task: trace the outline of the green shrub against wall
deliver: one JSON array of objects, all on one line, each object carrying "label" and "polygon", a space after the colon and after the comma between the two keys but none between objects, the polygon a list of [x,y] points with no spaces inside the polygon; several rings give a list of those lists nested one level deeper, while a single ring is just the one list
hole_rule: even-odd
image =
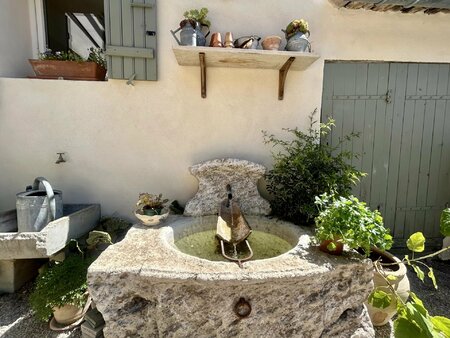
[{"label": "green shrub against wall", "polygon": [[293,129],[284,129],[291,137],[287,140],[282,140],[264,131],[264,142],[273,146],[274,150],[272,152],[274,162],[273,167],[266,176],[268,190],[272,197],[271,203],[273,215],[299,225],[312,225],[318,212],[315,202],[315,196],[334,191],[337,195],[344,196],[350,195],[352,186],[357,183],[364,174],[354,168],[349,162],[356,155],[347,151],[336,152],[344,143],[359,135],[353,133],[344,137],[335,148],[320,142],[321,137],[325,137],[331,130],[335,123],[332,118],[316,127],[315,111],[310,116],[310,125],[306,133],[297,128]]}]

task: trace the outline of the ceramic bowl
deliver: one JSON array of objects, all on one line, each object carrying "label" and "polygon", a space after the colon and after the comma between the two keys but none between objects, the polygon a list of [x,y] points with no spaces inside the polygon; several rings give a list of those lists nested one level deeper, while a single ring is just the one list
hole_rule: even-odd
[{"label": "ceramic bowl", "polygon": [[281,37],[277,36],[269,36],[265,38],[264,39],[261,44],[264,50],[279,50],[281,42]]},{"label": "ceramic bowl", "polygon": [[162,209],[162,210],[160,215],[156,215],[150,216],[142,214],[143,213],[139,210],[134,210],[134,215],[145,225],[150,226],[157,225],[161,222],[165,220],[169,215],[169,209],[167,208]]}]

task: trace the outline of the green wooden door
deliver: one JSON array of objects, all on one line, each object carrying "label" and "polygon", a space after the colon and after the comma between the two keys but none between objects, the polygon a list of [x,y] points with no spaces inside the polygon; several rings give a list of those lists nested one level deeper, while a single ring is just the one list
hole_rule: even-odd
[{"label": "green wooden door", "polygon": [[325,67],[322,109],[322,121],[331,115],[336,121],[336,127],[325,141],[335,145],[339,139],[353,131],[360,132],[360,137],[343,147],[361,155],[351,163],[368,174],[354,190],[354,194],[369,204],[371,208],[378,208],[384,217],[385,225],[391,228],[396,240],[396,246],[404,246],[405,241],[413,232],[422,231],[427,238],[427,243],[436,244],[440,242],[439,217],[442,210],[450,199],[450,89],[449,80],[450,64],[376,63],[326,63]]}]

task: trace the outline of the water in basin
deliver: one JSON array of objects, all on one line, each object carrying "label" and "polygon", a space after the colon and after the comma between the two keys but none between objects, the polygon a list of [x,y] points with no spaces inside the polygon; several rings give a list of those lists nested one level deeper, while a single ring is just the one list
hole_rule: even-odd
[{"label": "water in basin", "polygon": [[[218,240],[215,236],[217,232],[214,230],[209,230],[205,231],[197,232],[179,239],[175,241],[175,244],[182,253],[214,261],[227,261],[221,254]],[[265,259],[278,256],[292,249],[294,245],[275,235],[263,231],[253,230],[251,235],[248,238],[251,248],[253,249],[254,255],[252,260]],[[245,243],[240,243],[237,248],[239,256],[245,256],[248,252]],[[233,255],[233,250],[231,245],[226,246],[231,251],[227,254]]]}]

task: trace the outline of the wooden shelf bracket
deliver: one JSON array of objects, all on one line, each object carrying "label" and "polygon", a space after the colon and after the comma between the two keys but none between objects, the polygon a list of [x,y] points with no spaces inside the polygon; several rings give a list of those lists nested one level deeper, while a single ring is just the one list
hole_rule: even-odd
[{"label": "wooden shelf bracket", "polygon": [[295,57],[290,57],[284,64],[279,71],[279,79],[278,98],[279,100],[283,100],[284,96],[284,92],[285,82],[289,69],[294,61],[295,61]]},{"label": "wooden shelf bracket", "polygon": [[205,53],[201,52],[199,54],[200,67],[201,77],[201,96],[202,98],[206,98],[207,97],[206,90],[206,68],[205,57]]}]

